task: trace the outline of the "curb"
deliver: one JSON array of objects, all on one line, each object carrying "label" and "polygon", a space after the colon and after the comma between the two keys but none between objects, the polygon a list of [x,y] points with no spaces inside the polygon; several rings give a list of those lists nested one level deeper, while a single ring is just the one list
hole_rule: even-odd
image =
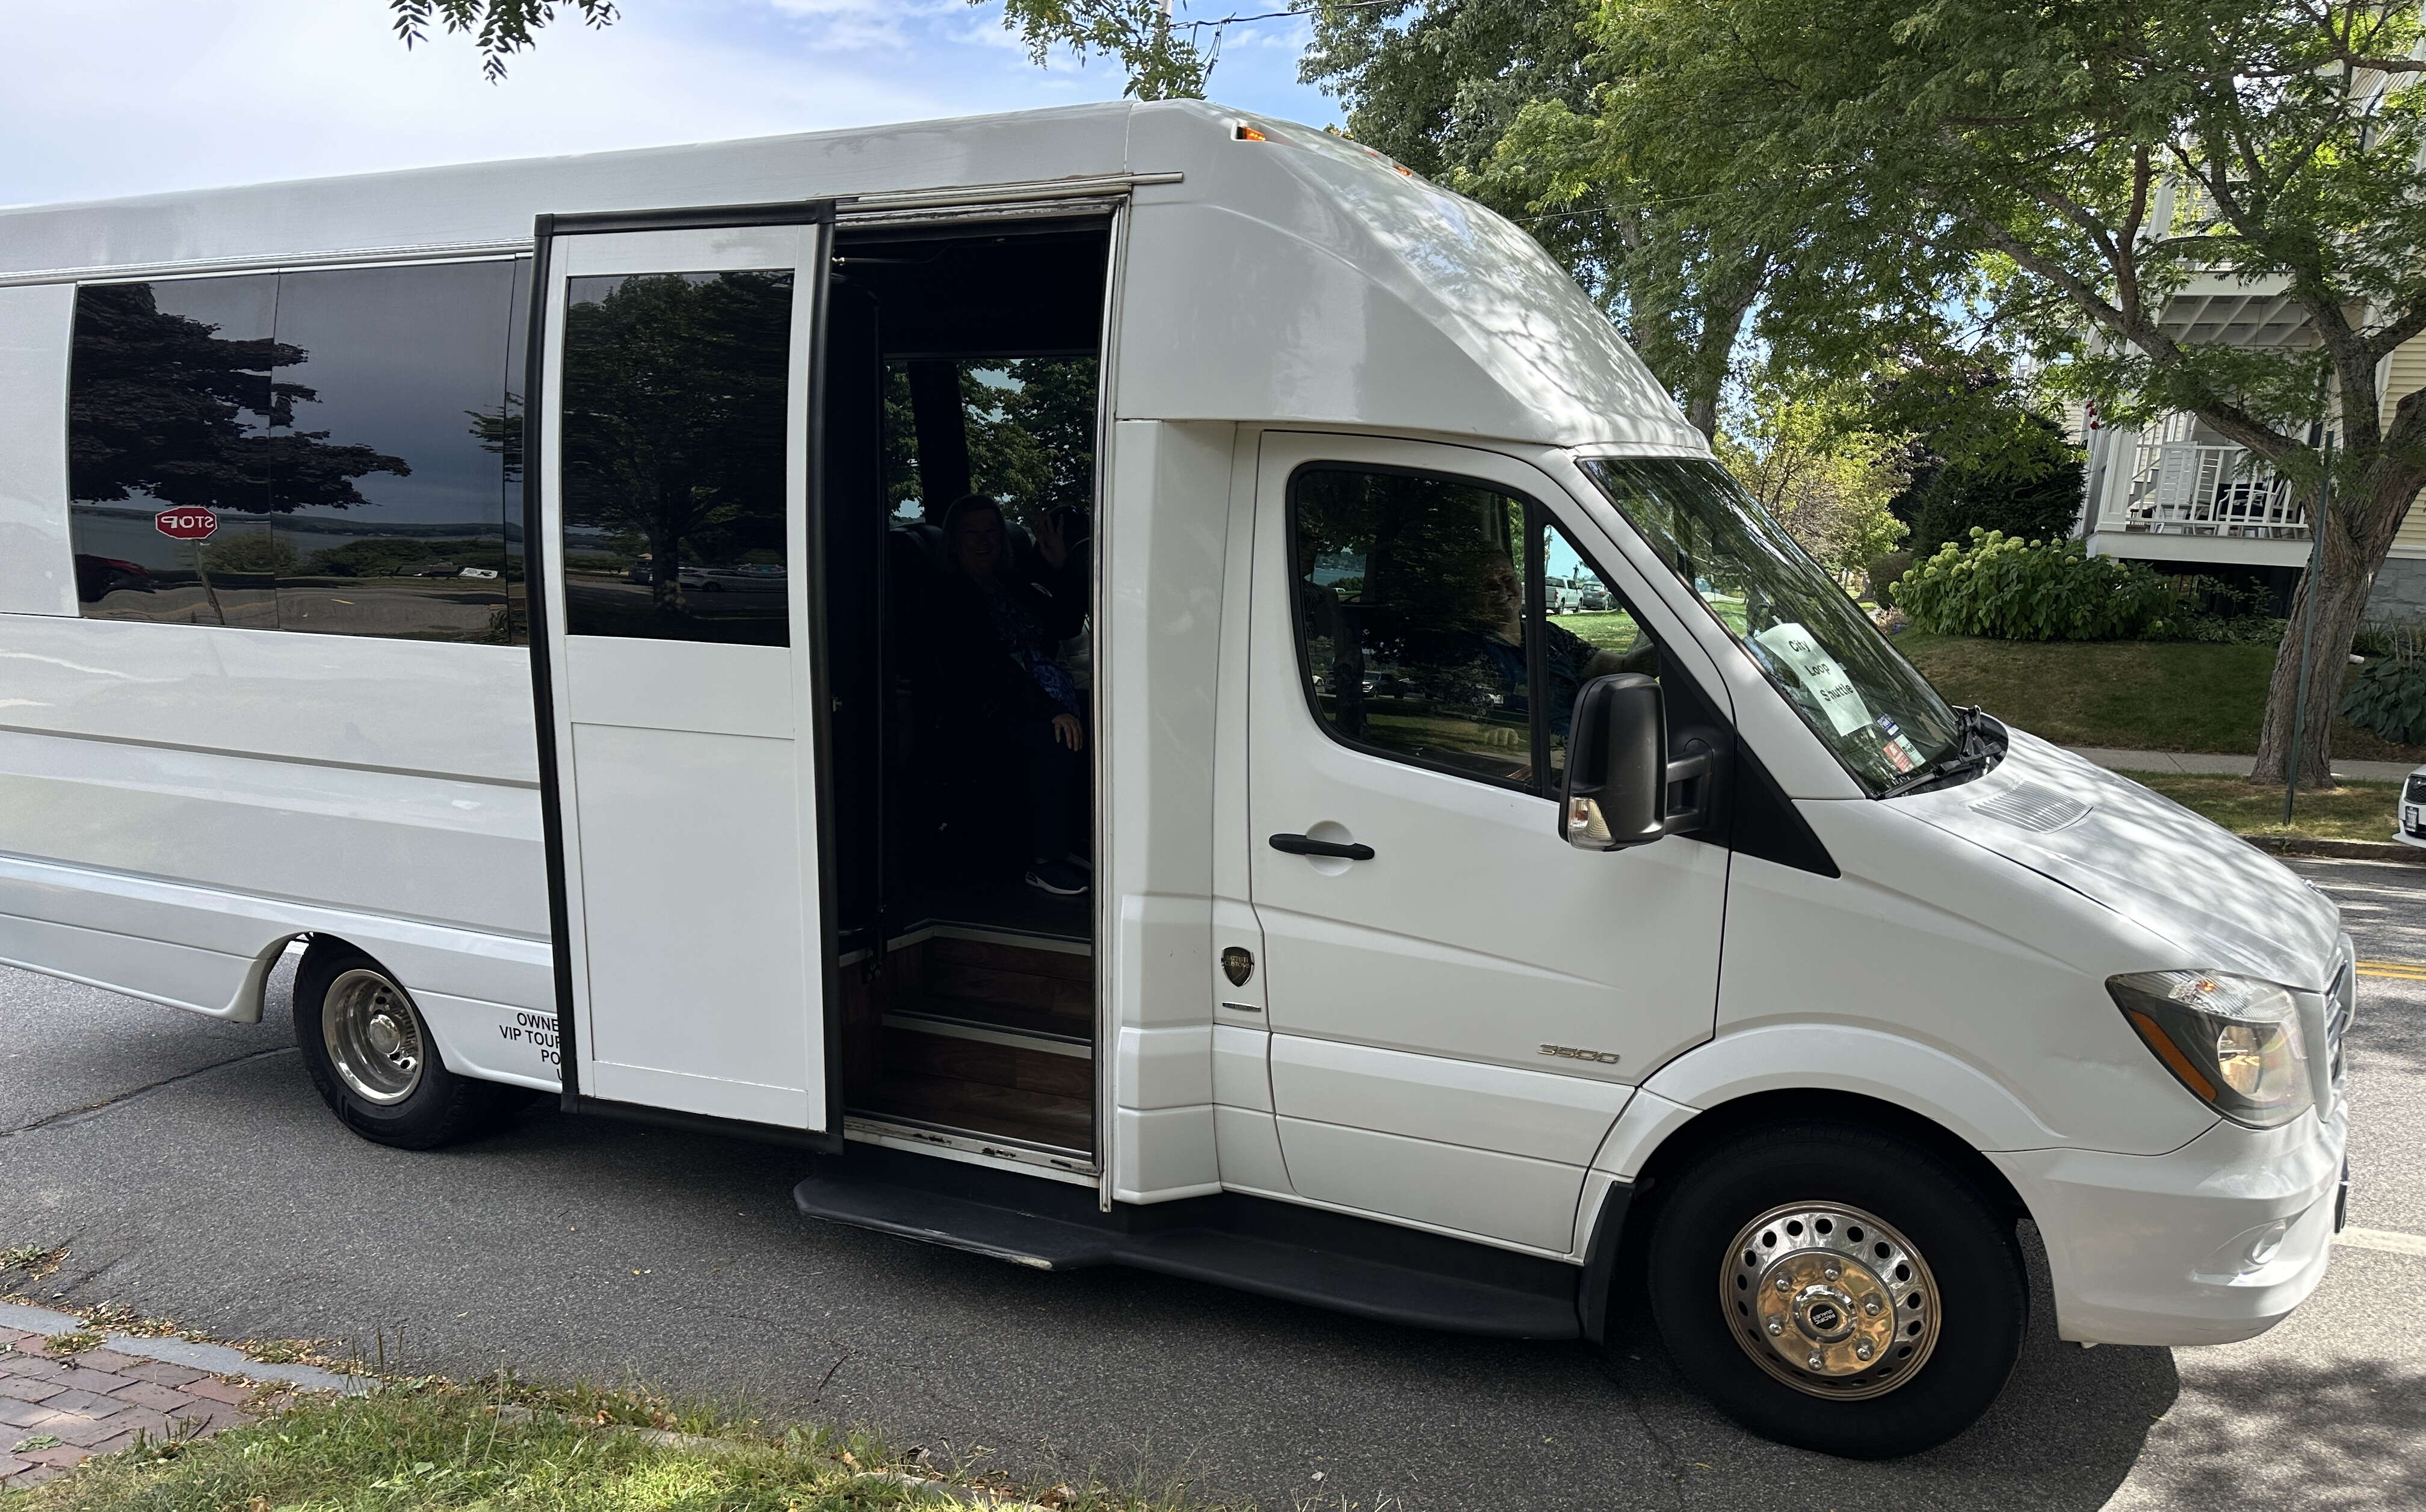
[{"label": "curb", "polygon": [[2394,842],[2370,842],[2289,836],[2243,836],[2240,837],[2256,848],[2277,855],[2306,856],[2365,860],[2426,865],[2426,849]]},{"label": "curb", "polygon": [[[379,1384],[369,1377],[333,1373],[312,1366],[260,1362],[226,1345],[197,1343],[180,1339],[141,1336],[104,1330],[103,1346],[121,1354],[149,1359],[211,1374],[352,1395],[369,1391]],[[84,1321],[71,1314],[21,1304],[0,1302],[0,1327],[48,1336],[89,1330]]]}]

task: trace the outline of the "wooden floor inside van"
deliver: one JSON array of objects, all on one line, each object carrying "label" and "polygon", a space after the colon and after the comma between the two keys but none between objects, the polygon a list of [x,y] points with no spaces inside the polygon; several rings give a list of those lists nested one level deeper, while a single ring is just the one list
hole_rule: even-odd
[{"label": "wooden floor inside van", "polygon": [[1093,962],[1081,947],[1016,943],[936,930],[888,952],[882,973],[870,979],[856,966],[844,967],[849,1067],[848,1104],[851,1114],[976,1135],[1011,1139],[1084,1155],[1093,1150]]}]

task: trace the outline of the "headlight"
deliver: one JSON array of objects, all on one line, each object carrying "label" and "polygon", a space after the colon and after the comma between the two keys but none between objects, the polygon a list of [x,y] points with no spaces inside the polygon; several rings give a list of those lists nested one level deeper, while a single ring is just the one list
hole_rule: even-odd
[{"label": "headlight", "polygon": [[2115,975],[2106,983],[2111,995],[2152,1052],[2200,1100],[2225,1116],[2249,1126],[2269,1127],[2288,1122],[2311,1104],[2313,1092],[2297,1000],[2290,991],[2270,983],[2228,973],[2166,971]]}]

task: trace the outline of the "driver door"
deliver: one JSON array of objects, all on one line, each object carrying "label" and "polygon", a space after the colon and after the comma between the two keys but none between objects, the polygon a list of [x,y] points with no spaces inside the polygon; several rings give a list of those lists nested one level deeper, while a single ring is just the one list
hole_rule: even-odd
[{"label": "driver door", "polygon": [[[1584,1173],[1636,1083],[1712,1030],[1728,855],[1724,848],[1680,836],[1619,853],[1586,853],[1565,844],[1555,824],[1569,712],[1580,683],[1617,669],[1686,677],[1699,651],[1627,609],[1629,583],[1597,571],[1546,501],[1559,497],[1554,481],[1518,460],[1479,449],[1374,438],[1267,432],[1258,465],[1249,730],[1249,884],[1264,940],[1272,1106],[1289,1180],[1302,1197],[1563,1254],[1570,1251]],[[1548,600],[1549,578],[1606,584],[1614,607],[1590,616]]]}]

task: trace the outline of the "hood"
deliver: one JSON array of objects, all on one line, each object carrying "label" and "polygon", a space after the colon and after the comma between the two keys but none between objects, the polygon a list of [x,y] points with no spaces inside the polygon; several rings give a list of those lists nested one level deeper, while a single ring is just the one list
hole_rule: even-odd
[{"label": "hood", "polygon": [[1890,800],[1908,814],[2035,871],[2185,949],[2191,966],[2245,973],[2293,988],[2321,992],[2328,985],[2342,927],[2337,906],[2274,859],[2171,800],[2039,738],[2013,730],[2008,753],[1988,775],[1965,784]]}]

